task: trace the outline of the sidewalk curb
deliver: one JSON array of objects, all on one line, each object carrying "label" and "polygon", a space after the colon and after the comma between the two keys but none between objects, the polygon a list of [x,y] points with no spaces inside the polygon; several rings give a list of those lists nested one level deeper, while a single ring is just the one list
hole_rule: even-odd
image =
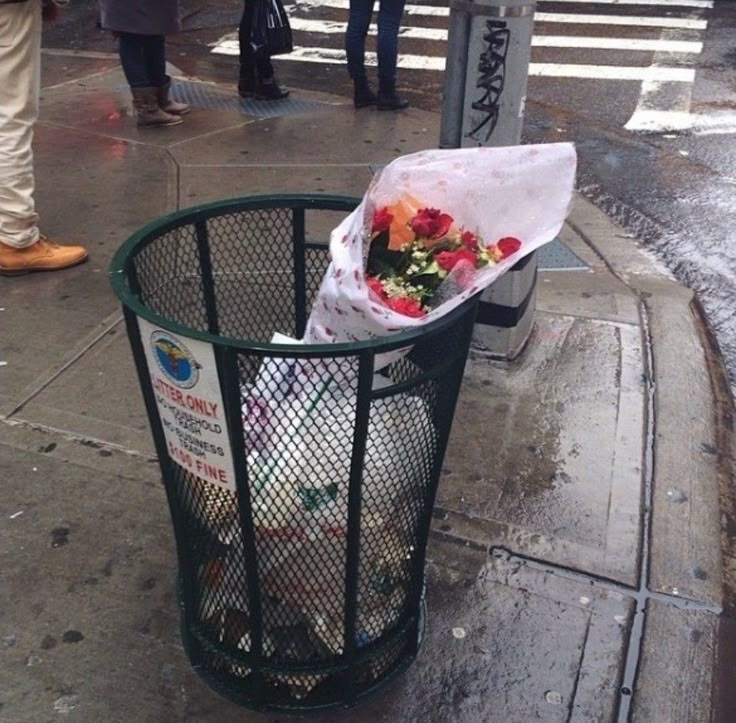
[{"label": "sidewalk curb", "polygon": [[718,473],[721,501],[721,518],[722,528],[721,543],[723,558],[723,613],[719,621],[717,640],[716,665],[718,675],[714,683],[714,698],[713,721],[736,721],[736,692],[733,687],[733,672],[736,668],[736,485],[736,434],[735,430],[736,410],[731,392],[730,381],[715,334],[707,321],[704,309],[696,296],[692,304],[693,312],[699,321],[699,328],[710,374],[714,404],[714,422],[717,433]]},{"label": "sidewalk curb", "polygon": [[718,479],[721,495],[722,526],[723,578],[724,595],[723,600],[724,614],[736,618],[736,487],[734,483],[736,476],[736,407],[731,391],[730,381],[715,333],[709,324],[703,306],[696,295],[691,305],[701,336],[712,387],[718,470]]},{"label": "sidewalk curb", "polygon": [[[686,580],[685,596],[719,605],[721,613],[709,623],[702,617],[700,623],[713,632],[706,647],[713,646],[711,662],[715,669],[700,682],[712,690],[710,721],[736,721],[736,693],[733,687],[733,672],[736,668],[736,507],[735,468],[736,434],[734,430],[736,411],[728,374],[716,337],[697,294],[681,285],[634,241],[637,254],[616,241],[628,236],[590,202],[579,199],[567,222],[637,297],[650,352],[648,364],[653,375],[647,381],[651,400],[650,409],[654,423],[650,449],[652,457],[649,567],[648,588],[656,588],[658,579]],[[646,710],[647,697],[655,710],[685,715],[687,707],[676,693],[677,686],[696,683],[691,671],[685,671],[677,685],[665,677],[659,690],[638,690],[643,682],[638,670],[636,686],[640,714]],[[646,607],[640,666],[650,665],[665,631],[654,624],[653,611]],[[687,491],[692,503],[687,515],[662,496],[663,487],[673,486],[678,474],[694,483]],[[707,654],[684,639],[669,639],[669,652],[672,662],[690,660],[690,664],[707,663]],[[692,449],[684,472],[671,462],[678,444]],[[677,331],[677,338],[691,343],[673,351],[667,349],[666,332]],[[713,573],[717,587],[699,585],[699,577],[709,578]],[[594,239],[605,239],[612,246],[605,249]],[[688,529],[698,531],[687,540]],[[707,557],[711,565],[699,563]],[[689,319],[682,313],[686,305]],[[700,636],[698,628],[690,631]]]}]

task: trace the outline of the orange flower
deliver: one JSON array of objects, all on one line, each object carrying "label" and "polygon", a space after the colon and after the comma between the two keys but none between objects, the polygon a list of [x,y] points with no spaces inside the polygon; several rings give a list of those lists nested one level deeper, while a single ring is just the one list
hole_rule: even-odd
[{"label": "orange flower", "polygon": [[[402,194],[398,201],[388,207],[388,211],[393,217],[389,231],[390,236],[388,245],[388,249],[393,251],[400,250],[404,245],[412,243],[416,238],[416,232],[411,228],[412,221],[426,206],[409,194]],[[424,246],[429,248],[435,245],[440,239],[435,237],[423,239]],[[451,235],[457,233],[450,216],[449,224],[443,235]]]}]

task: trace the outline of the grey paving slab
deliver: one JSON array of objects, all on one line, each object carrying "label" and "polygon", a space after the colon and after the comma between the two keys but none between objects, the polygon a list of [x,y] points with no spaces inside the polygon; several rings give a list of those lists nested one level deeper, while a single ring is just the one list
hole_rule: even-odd
[{"label": "grey paving slab", "polygon": [[115,445],[147,455],[154,455],[154,450],[147,417],[138,385],[124,324],[121,320],[114,326],[75,363],[67,369],[20,410],[12,419],[50,427],[89,440],[98,440],[108,445]]},{"label": "grey paving slab", "polygon": [[[4,673],[0,693],[3,719],[20,723],[54,720],[61,716],[81,723],[178,720],[232,722],[277,720],[248,712],[222,700],[200,682],[186,660],[180,644],[175,586],[175,555],[163,491],[145,462],[138,480],[129,455],[77,445],[74,452],[63,438],[56,447],[45,433],[27,431],[22,447],[0,445],[0,464],[11,472],[0,499],[0,556],[5,584],[0,589],[0,664]],[[531,570],[505,560],[489,560],[480,553],[436,542],[432,547],[429,581],[429,618],[426,639],[417,662],[390,687],[351,712],[320,716],[321,721],[416,721],[433,711],[435,721],[522,720],[610,720],[614,704],[623,636],[631,604],[614,594]],[[453,634],[453,628],[463,628],[463,639]]]},{"label": "grey paving slab", "polygon": [[560,234],[560,239],[569,250],[588,266],[588,270],[578,270],[570,273],[554,271],[540,272],[537,288],[536,308],[542,311],[579,316],[638,325],[640,321],[637,296],[625,283],[611,274],[602,258],[594,252],[572,228],[566,223]]},{"label": "grey paving slab", "polygon": [[537,287],[536,309],[542,312],[570,315],[638,326],[640,321],[637,299],[624,284],[608,273],[594,270],[571,273],[556,271],[539,272]]},{"label": "grey paving slab", "polygon": [[103,329],[107,318],[119,307],[108,284],[106,270],[113,253],[127,236],[146,222],[174,209],[173,170],[163,151],[117,140],[83,135],[63,128],[37,127],[35,147],[38,210],[41,216],[42,230],[52,238],[86,245],[91,256],[87,264],[61,272],[0,279],[0,306],[5,309],[0,319],[2,358],[8,364],[0,368],[0,393],[4,398],[0,414],[7,413],[67,363],[87,340]]},{"label": "grey paving slab", "polygon": [[15,450],[3,445],[0,449],[0,466],[9,473],[3,484],[0,520],[0,555],[4,579],[0,591],[0,626],[4,645],[0,645],[2,719],[19,723],[54,720],[61,716],[77,721],[166,720],[170,697],[180,698],[192,683],[176,635],[176,607],[173,580],[174,553],[161,486],[154,482],[123,481],[115,475],[116,456],[107,457],[108,473],[57,460],[46,454]]},{"label": "grey paving slab", "polygon": [[718,617],[712,613],[695,610],[684,610],[656,601],[650,601],[647,608],[646,623],[632,718],[635,723],[662,721],[669,723],[689,723],[695,721],[726,720],[712,718],[712,693],[714,682],[714,666],[716,658]]},{"label": "grey paving slab", "polygon": [[78,56],[70,52],[65,52],[61,54],[52,51],[44,50],[42,54],[42,95],[44,90],[56,85],[77,81],[115,68],[119,65],[117,59],[100,57],[94,58]]},{"label": "grey paving slab", "polygon": [[209,136],[173,146],[170,151],[181,165],[239,165],[245,163],[276,165],[316,164],[320,165],[386,163],[403,154],[437,146],[439,116],[416,110],[398,113],[356,112],[351,106],[337,105],[328,113],[292,115],[255,121],[242,128],[225,130]]},{"label": "grey paving slab", "polygon": [[182,166],[180,170],[180,181],[181,187],[180,200],[182,207],[220,200],[226,198],[250,195],[292,193],[324,193],[353,196],[362,196],[371,178],[367,165],[342,165],[332,166],[315,163],[297,168],[289,165],[275,166],[243,165],[222,167],[192,166]]},{"label": "grey paving slab", "polygon": [[642,348],[637,327],[538,313],[535,332],[524,356],[511,365],[496,365],[480,360],[471,361],[466,370],[439,493],[439,507],[472,521],[473,537],[483,544],[502,545],[523,553],[632,584],[637,580],[639,541],[639,506],[642,484],[644,390],[641,376]]}]

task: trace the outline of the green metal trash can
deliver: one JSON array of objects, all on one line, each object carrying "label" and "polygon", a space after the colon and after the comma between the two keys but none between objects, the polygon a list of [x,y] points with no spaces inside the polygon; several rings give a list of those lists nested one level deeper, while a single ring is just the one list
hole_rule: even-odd
[{"label": "green metal trash can", "polygon": [[[417,653],[423,633],[425,553],[435,495],[472,332],[477,302],[475,298],[437,321],[409,332],[351,344],[313,345],[272,343],[274,331],[300,338],[328,261],[328,233],[360,200],[350,197],[286,195],[243,198],[183,210],[146,226],[123,245],[111,263],[111,283],[121,301],[173,522],[178,554],[178,585],[183,643],[195,670],[214,689],[249,709],[303,712],[351,705],[408,666]],[[376,359],[396,350],[410,351],[386,368],[377,370]]]}]

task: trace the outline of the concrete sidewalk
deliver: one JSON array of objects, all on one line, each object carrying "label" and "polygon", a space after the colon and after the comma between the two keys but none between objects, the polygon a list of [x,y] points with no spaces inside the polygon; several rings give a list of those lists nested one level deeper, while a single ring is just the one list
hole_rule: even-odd
[{"label": "concrete sidewalk", "polygon": [[[439,494],[430,548],[428,634],[418,659],[404,676],[354,710],[319,717],[319,721],[465,721],[736,721],[732,680],[736,662],[734,533],[735,527],[733,402],[716,346],[693,293],[673,280],[636,243],[587,202],[578,199],[561,238],[586,268],[540,272],[534,335],[521,358],[504,366],[473,357],[468,365]],[[227,197],[266,193],[317,192],[362,195],[375,168],[400,154],[436,146],[440,116],[412,109],[398,114],[353,110],[348,98],[295,91],[288,106],[241,105],[232,87],[189,83],[182,86],[198,106],[180,128],[138,132],[120,73],[110,57],[45,54],[44,89],[36,146],[38,204],[46,234],[90,247],[90,263],[61,273],[0,280],[0,570],[0,721],[6,723],[64,720],[89,722],[262,721],[277,719],[241,710],[209,690],[192,671],[181,647],[175,589],[175,553],[166,502],[117,300],[105,274],[112,254],[134,229],[175,209]]]}]

